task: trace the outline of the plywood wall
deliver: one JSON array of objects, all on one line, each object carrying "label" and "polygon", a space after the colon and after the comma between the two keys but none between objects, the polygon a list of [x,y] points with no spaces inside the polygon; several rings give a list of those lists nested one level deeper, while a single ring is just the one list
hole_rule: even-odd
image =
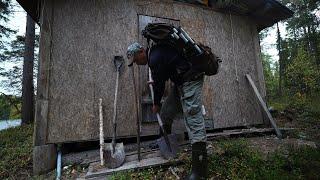
[{"label": "plywood wall", "polygon": [[[256,27],[247,17],[223,14],[199,7],[167,1],[96,0],[92,1],[56,0],[50,5],[52,11],[50,16],[44,11],[43,15],[49,19],[46,25],[51,29],[50,33],[42,34],[52,41],[42,53],[41,60],[49,64],[49,70],[45,72],[50,77],[47,82],[43,82],[40,86],[48,86],[47,142],[54,143],[60,142],[90,140],[98,138],[98,99],[103,97],[105,131],[106,137],[111,137],[111,121],[113,110],[114,91],[116,74],[112,60],[115,55],[121,55],[125,57],[126,49],[129,44],[138,40],[138,14],[181,20],[180,24],[191,34],[194,39],[210,46],[223,60],[220,73],[216,76],[206,77],[204,91],[204,102],[207,112],[206,118],[211,119],[216,128],[250,125],[263,123],[260,110],[245,79],[245,74],[249,73],[256,82],[261,92],[265,92],[261,75],[261,62],[257,59],[259,55]],[[133,106],[133,88],[129,68],[125,65],[120,76],[118,107],[118,136],[134,136],[136,132],[136,121]]]}]

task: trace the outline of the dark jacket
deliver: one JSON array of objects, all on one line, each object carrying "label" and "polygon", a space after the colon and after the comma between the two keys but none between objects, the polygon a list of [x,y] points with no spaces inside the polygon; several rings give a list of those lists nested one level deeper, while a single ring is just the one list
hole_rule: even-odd
[{"label": "dark jacket", "polygon": [[171,47],[164,45],[156,45],[158,46],[153,46],[149,53],[148,58],[148,63],[152,73],[152,77],[154,81],[154,104],[159,105],[164,92],[165,86],[165,82],[169,79],[177,85],[181,85],[184,81],[183,76],[191,67],[185,58],[175,49]]}]

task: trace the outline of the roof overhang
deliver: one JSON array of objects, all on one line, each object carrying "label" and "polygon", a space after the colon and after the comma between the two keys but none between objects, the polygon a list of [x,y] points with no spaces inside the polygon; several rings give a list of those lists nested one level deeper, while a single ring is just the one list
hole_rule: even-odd
[{"label": "roof overhang", "polygon": [[284,20],[293,16],[294,12],[289,9],[276,0],[254,0],[234,1],[234,4],[231,0],[227,3],[221,3],[222,1],[216,0],[216,3],[212,3],[214,7],[225,12],[229,12],[241,15],[245,15],[250,17],[258,25],[258,29],[259,31],[265,28],[269,27],[278,22],[282,20]]},{"label": "roof overhang", "polygon": [[41,0],[17,0],[17,1],[32,18],[35,22],[39,24],[40,14]]},{"label": "roof overhang", "polygon": [[[259,31],[263,29],[271,26],[279,21],[284,20],[293,16],[293,12],[285,6],[280,3],[276,0],[243,0],[237,1],[231,2],[233,1],[227,1],[215,0],[212,4],[214,8],[226,13],[232,13],[242,15],[246,15],[252,18],[257,25]],[[17,0],[18,2],[27,12],[34,20],[36,22],[39,24],[41,0]],[[227,3],[220,3],[222,2],[229,2]]]}]

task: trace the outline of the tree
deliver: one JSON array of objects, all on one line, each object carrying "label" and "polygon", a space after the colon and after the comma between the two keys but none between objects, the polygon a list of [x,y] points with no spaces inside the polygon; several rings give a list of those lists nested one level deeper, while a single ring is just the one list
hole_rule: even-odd
[{"label": "tree", "polygon": [[[4,77],[4,78],[8,80],[2,80],[0,83],[1,87],[9,92],[17,96],[21,96],[22,90],[22,68],[24,56],[25,44],[25,36],[22,36],[18,35],[11,42],[8,49],[10,49],[3,52],[3,56],[6,62],[8,62],[13,64],[15,65],[11,68],[7,68],[2,70],[0,70],[0,76]],[[36,34],[35,39],[35,45],[34,54],[38,53],[39,43],[39,35]],[[38,60],[37,56],[35,56],[34,65],[34,71],[33,78],[36,79],[37,75],[37,64]]]},{"label": "tree", "polygon": [[277,46],[279,58],[279,78],[278,95],[281,96],[282,96],[282,89],[283,91],[282,86],[283,82],[284,68],[283,66],[284,62],[283,63],[284,59],[282,57],[282,41],[280,32],[278,23],[276,24],[277,26]]},{"label": "tree", "polygon": [[309,54],[312,59],[314,59],[317,65],[320,66],[320,62],[319,41],[319,18],[317,18],[315,13],[318,9],[319,11],[320,3],[318,0],[282,0],[283,3],[295,12],[294,16],[286,21],[287,23],[287,30],[289,37],[293,39],[294,45],[291,47],[294,47],[294,56],[296,56],[299,48],[303,47],[308,54]]},{"label": "tree", "polygon": [[289,81],[290,93],[292,95],[298,94],[303,95],[312,95],[312,93],[317,91],[319,89],[319,85],[317,83],[317,79],[319,78],[320,74],[315,65],[310,61],[310,57],[306,51],[302,48],[301,47],[298,51],[298,55],[294,58],[293,62],[289,65],[286,73]]},{"label": "tree", "polygon": [[319,49],[320,45],[320,35],[319,22],[320,18],[316,16],[316,12],[320,10],[320,0],[281,0],[284,4],[294,11],[294,16],[291,18],[285,21],[286,25],[287,37],[282,39],[278,32],[278,42],[279,58],[280,72],[279,85],[284,86],[278,89],[288,90],[289,94],[286,94],[291,97],[296,94],[301,94],[297,97],[303,96],[306,97],[317,92],[320,84],[320,74],[318,73],[320,70],[320,53]]},{"label": "tree", "polygon": [[1,95],[0,96],[0,120],[6,119],[5,120],[9,118],[10,114],[10,105],[6,99],[5,96]]},{"label": "tree", "polygon": [[25,49],[24,58],[23,71],[22,92],[22,124],[29,124],[33,122],[34,118],[34,93],[33,76],[34,58],[35,36],[35,23],[32,18],[28,15],[27,16],[26,34],[25,43]]},{"label": "tree", "polygon": [[6,62],[14,64],[15,65],[11,68],[7,68],[2,70],[0,70],[0,76],[4,77],[7,79],[0,82],[0,85],[6,90],[17,96],[21,96],[22,88],[22,64],[24,53],[24,47],[25,37],[23,36],[16,36],[16,39],[12,40],[9,47],[10,50],[7,50],[3,52],[3,57]]},{"label": "tree", "polygon": [[[9,21],[9,17],[12,12],[12,8],[11,1],[9,0],[0,0],[0,62],[2,62],[4,60],[3,51],[7,50],[6,49],[6,38],[7,38],[13,33],[17,31],[11,29],[8,27],[7,26],[7,22]],[[0,67],[0,71],[4,69]]]},{"label": "tree", "polygon": [[262,62],[264,73],[265,81],[266,85],[266,89],[267,99],[269,100],[277,96],[278,83],[279,73],[277,70],[277,64],[273,63],[272,60],[271,56],[268,54],[262,53]]}]

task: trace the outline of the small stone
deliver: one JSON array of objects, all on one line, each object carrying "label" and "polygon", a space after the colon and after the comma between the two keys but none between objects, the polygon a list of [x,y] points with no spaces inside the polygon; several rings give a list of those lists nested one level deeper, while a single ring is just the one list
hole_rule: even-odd
[{"label": "small stone", "polygon": [[65,167],[64,165],[63,170],[65,170],[69,169],[70,165],[66,166]]}]

